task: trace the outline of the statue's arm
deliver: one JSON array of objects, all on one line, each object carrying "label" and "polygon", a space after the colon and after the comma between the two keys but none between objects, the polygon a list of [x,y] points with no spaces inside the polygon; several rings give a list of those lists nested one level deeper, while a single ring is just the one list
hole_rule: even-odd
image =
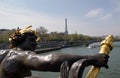
[{"label": "statue's arm", "polygon": [[16,55],[19,57],[16,57],[18,61],[19,61],[23,64],[22,65],[29,69],[33,70],[44,71],[54,71],[59,72],[60,71],[60,67],[61,65],[64,61],[68,61],[69,63],[69,65],[71,65],[76,61],[83,58],[87,58],[82,56],[77,55],[73,55],[61,53],[54,53],[43,55],[41,55],[33,53],[23,53]]},{"label": "statue's arm", "polygon": [[[68,61],[70,67],[74,62],[76,62],[78,60],[83,59],[87,59],[87,63],[88,62],[86,66],[92,65],[96,63],[93,62],[97,62],[101,57],[104,58],[103,56],[98,55],[98,57],[96,56],[97,57],[93,56],[87,56],[73,55],[69,54],[57,53],[53,53],[45,55],[40,55],[32,53],[27,53],[29,54],[24,54],[20,59],[23,65],[27,68],[32,70],[45,71],[54,71],[58,72],[60,71],[60,67],[61,65],[64,61]],[[101,61],[97,63],[99,65],[99,63],[102,63],[104,59],[100,59]],[[101,67],[102,65],[102,64],[100,65]]]}]

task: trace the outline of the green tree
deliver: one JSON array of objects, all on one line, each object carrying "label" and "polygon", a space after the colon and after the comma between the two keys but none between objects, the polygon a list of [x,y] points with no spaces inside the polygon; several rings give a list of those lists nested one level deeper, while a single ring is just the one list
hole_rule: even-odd
[{"label": "green tree", "polygon": [[41,26],[38,28],[36,28],[36,33],[37,31],[38,36],[40,36],[41,41],[45,41],[49,38],[48,37],[47,33],[48,31],[45,27]]},{"label": "green tree", "polygon": [[12,34],[14,32],[14,28],[13,30],[9,30],[1,31],[0,34],[0,43],[5,43],[3,42],[8,43],[9,42],[9,38],[10,34]]},{"label": "green tree", "polygon": [[45,27],[41,26],[38,28],[36,28],[37,33],[40,35],[48,34],[47,33],[48,31]]}]

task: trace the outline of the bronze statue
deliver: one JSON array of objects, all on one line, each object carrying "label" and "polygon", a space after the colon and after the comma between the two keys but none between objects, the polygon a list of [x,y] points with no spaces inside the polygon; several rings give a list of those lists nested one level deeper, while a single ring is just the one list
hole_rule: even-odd
[{"label": "bronze statue", "polygon": [[[79,68],[80,62],[83,66],[82,67],[83,69],[87,66],[92,65],[99,67],[103,67],[108,68],[108,66],[107,64],[109,56],[105,54],[86,55],[76,55],[61,53],[53,53],[44,55],[36,54],[34,51],[37,44],[37,39],[36,32],[30,28],[32,27],[30,26],[25,29],[17,29],[15,33],[11,35],[9,39],[10,41],[10,48],[12,49],[4,50],[0,50],[0,78],[40,78],[38,77],[32,77],[32,75],[31,70],[42,71],[60,72],[61,72],[62,76],[60,75],[61,78],[63,77],[67,77],[68,75],[64,76],[63,73],[70,73],[75,71],[73,69],[77,67]],[[82,71],[83,71],[82,69],[78,71],[77,75],[82,73],[79,72]],[[79,66],[75,66],[76,62],[78,65]],[[68,66],[69,70],[67,70],[66,66],[67,68]],[[70,77],[69,78],[73,77],[69,75]],[[66,69],[67,71],[65,71]]]}]

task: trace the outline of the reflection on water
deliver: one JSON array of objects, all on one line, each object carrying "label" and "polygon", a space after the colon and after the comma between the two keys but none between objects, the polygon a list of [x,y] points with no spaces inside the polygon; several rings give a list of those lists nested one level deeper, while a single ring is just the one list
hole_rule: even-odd
[{"label": "reflection on water", "polygon": [[[120,70],[119,65],[120,67],[120,63],[119,60],[120,62],[119,56],[120,58],[120,54],[119,50],[120,52],[120,47],[114,47],[110,54],[109,63],[108,61],[109,69],[101,68],[100,72],[97,78],[119,78],[120,76]],[[91,49],[90,49],[86,47],[70,47],[72,48],[67,48],[55,51],[51,51],[54,52],[61,52],[65,53],[78,54],[85,55],[88,54],[86,55],[90,54],[94,54],[99,52],[99,47]],[[52,73],[54,72],[50,73],[52,72],[40,72],[32,71],[34,76],[39,76],[40,77],[41,75],[41,78],[57,78],[59,74],[60,73],[54,73],[56,72]],[[88,70],[90,67],[87,67],[85,70],[84,75],[85,75]]]}]

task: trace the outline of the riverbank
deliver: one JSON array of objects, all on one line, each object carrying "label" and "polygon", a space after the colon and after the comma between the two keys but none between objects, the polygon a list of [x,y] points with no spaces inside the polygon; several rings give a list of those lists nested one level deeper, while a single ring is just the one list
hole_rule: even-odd
[{"label": "riverbank", "polygon": [[39,54],[42,53],[56,50],[61,50],[59,49],[66,48],[76,46],[86,46],[82,43],[78,42],[71,43],[63,41],[61,42],[52,41],[48,42],[43,42],[38,44],[36,48],[35,52]]},{"label": "riverbank", "polygon": [[[50,41],[48,42],[42,42],[38,43],[38,45],[36,47],[35,52],[39,54],[40,53],[42,53],[51,51],[58,50],[64,48],[76,46],[80,46],[84,44],[81,42],[73,42],[71,43],[67,41],[59,41],[61,42],[54,41]],[[8,49],[9,47],[9,43],[0,43],[0,49]]]},{"label": "riverbank", "polygon": [[[38,45],[36,47],[35,52],[39,54],[40,53],[48,52],[51,51],[58,50],[64,48],[76,46],[81,46],[85,43],[81,42],[75,42],[61,41],[60,42],[54,41],[50,41],[46,42],[42,42],[38,43]],[[9,47],[9,43],[1,43],[0,45],[0,49],[8,49]]]}]

